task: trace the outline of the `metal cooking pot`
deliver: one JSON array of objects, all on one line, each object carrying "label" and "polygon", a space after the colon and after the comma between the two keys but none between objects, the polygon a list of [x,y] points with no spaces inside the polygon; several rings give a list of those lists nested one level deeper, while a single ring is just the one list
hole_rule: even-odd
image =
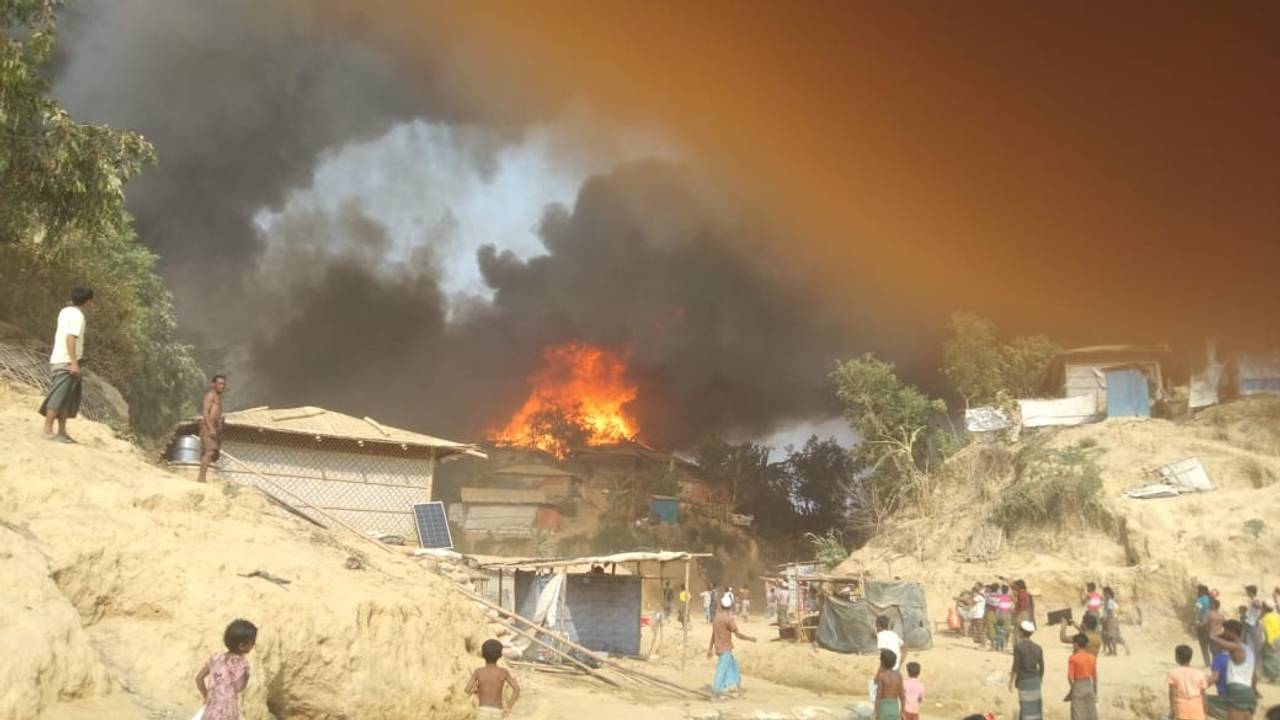
[{"label": "metal cooking pot", "polygon": [[185,463],[198,464],[201,458],[202,450],[201,442],[199,437],[194,435],[185,435],[178,438],[173,448],[171,455],[171,461],[177,463]]}]

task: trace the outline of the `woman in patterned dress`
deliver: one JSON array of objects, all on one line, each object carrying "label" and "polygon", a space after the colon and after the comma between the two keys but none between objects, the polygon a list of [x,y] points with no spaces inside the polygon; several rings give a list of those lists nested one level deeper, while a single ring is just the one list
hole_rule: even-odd
[{"label": "woman in patterned dress", "polygon": [[196,685],[204,700],[202,720],[239,720],[238,695],[246,688],[249,677],[249,665],[244,656],[255,647],[257,628],[247,620],[237,619],[228,625],[224,633],[224,642],[228,652],[213,654],[196,677]]}]

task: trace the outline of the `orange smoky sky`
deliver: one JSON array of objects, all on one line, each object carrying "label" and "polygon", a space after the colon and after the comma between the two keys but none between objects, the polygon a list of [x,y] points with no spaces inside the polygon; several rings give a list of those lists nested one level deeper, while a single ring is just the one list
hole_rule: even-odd
[{"label": "orange smoky sky", "polygon": [[393,2],[368,11],[358,21],[391,33],[406,59],[413,60],[415,28],[427,26],[469,50],[477,86],[514,98],[582,98],[614,123],[662,128],[714,177],[768,217],[775,243],[764,251],[835,299],[872,298],[882,312],[935,329],[953,309],[969,309],[994,317],[1012,331],[1045,331],[1079,339],[1152,339],[1260,330],[1273,338],[1280,293],[1274,280],[1280,256],[1280,3],[699,2],[606,2],[456,3],[419,12]]}]

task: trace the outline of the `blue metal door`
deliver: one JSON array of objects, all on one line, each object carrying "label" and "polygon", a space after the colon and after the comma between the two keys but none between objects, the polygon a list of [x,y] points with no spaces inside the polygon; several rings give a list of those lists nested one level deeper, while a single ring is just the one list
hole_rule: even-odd
[{"label": "blue metal door", "polygon": [[1129,369],[1106,371],[1107,414],[1109,418],[1122,417],[1150,417],[1150,400],[1146,378],[1138,369]]}]

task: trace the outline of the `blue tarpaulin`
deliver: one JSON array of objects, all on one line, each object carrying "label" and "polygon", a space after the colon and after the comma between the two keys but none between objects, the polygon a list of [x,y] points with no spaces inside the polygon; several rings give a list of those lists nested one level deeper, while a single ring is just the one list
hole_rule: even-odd
[{"label": "blue tarpaulin", "polygon": [[660,522],[665,523],[673,524],[678,522],[678,501],[675,497],[653,496],[650,502],[651,513],[658,518]]},{"label": "blue tarpaulin", "polygon": [[1147,380],[1140,370],[1133,368],[1108,370],[1106,374],[1107,417],[1111,418],[1124,417],[1151,417],[1151,406]]}]

